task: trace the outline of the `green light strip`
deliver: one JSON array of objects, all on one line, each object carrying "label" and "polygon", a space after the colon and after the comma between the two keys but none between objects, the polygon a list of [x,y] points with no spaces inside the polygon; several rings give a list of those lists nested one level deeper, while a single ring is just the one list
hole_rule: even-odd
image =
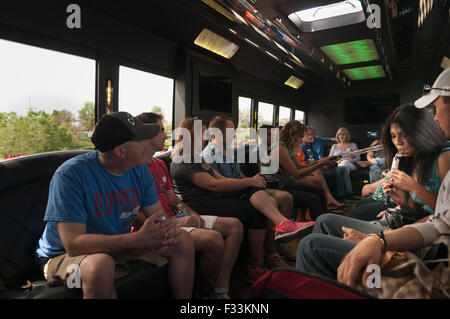
[{"label": "green light strip", "polygon": [[320,48],[336,65],[340,65],[378,60],[379,58],[373,39],[363,39],[365,40],[360,40],[343,43],[324,46],[320,47]]},{"label": "green light strip", "polygon": [[346,69],[342,70],[347,77],[352,81],[370,79],[378,78],[382,78],[386,77],[386,75],[384,69],[381,65],[373,65],[375,66],[370,66],[358,68]]}]

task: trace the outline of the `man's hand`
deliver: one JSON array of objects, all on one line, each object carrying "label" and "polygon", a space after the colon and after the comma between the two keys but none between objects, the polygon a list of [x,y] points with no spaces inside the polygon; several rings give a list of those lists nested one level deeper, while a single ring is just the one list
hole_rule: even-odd
[{"label": "man's hand", "polygon": [[254,177],[249,178],[253,187],[265,188],[266,186],[266,181],[264,177],[259,173],[253,176]]},{"label": "man's hand", "polygon": [[354,247],[344,258],[337,270],[337,278],[339,282],[354,287],[360,278],[362,278],[362,284],[366,287],[367,278],[370,274],[369,272],[365,271],[369,265],[374,264],[379,265],[382,257],[382,245],[379,239],[375,236],[368,236]]},{"label": "man's hand", "polygon": [[358,231],[344,226],[342,226],[342,229],[344,233],[343,238],[343,239],[356,242],[359,242],[366,238],[368,235],[364,233]]},{"label": "man's hand", "polygon": [[161,218],[161,214],[156,213],[151,216],[145,220],[142,226],[137,233],[139,237],[139,241],[138,245],[144,248],[159,249],[162,247],[162,243],[164,236],[163,232],[162,232],[160,227],[156,223],[158,218]]}]

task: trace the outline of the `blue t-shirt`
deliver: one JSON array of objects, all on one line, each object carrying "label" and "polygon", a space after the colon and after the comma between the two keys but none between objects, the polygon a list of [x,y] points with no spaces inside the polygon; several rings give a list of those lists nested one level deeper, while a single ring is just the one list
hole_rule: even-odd
[{"label": "blue t-shirt", "polygon": [[320,159],[318,154],[316,150],[314,148],[312,144],[308,144],[304,143],[302,144],[301,145],[301,149],[302,151],[305,155],[305,160],[311,162]]},{"label": "blue t-shirt", "polygon": [[313,141],[312,142],[312,146],[314,150],[315,150],[319,157],[318,159],[320,159],[324,157],[325,155],[325,149],[328,144],[330,140],[330,138],[327,138],[315,137]]},{"label": "blue t-shirt", "polygon": [[115,175],[107,171],[101,164],[98,158],[98,150],[77,156],[67,161],[57,169],[50,183],[49,196],[44,219],[47,223],[43,234],[39,241],[36,251],[36,261],[41,264],[50,258],[66,253],[57,229],[56,222],[68,222],[86,224],[86,233],[91,234],[118,235],[129,232],[140,207],[146,207],[158,203],[158,198],[152,176],[145,163],[121,175]]},{"label": "blue t-shirt", "polygon": [[211,167],[223,176],[230,178],[235,178],[239,179],[241,178],[239,165],[237,161],[236,156],[234,156],[234,162],[230,163],[226,163],[226,158],[222,152],[217,148],[215,147],[213,143],[209,142],[205,148],[202,152],[202,155],[206,163],[210,164]]}]

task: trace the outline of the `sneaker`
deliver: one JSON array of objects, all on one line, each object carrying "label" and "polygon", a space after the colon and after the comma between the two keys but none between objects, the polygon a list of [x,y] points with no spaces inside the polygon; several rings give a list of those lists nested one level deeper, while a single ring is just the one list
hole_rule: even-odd
[{"label": "sneaker", "polygon": [[295,238],[301,238],[311,233],[313,227],[315,222],[314,221],[306,222],[293,222],[289,220],[285,220],[281,225],[275,225],[275,242],[287,242]]},{"label": "sneaker", "polygon": [[247,277],[246,278],[247,282],[252,283],[256,282],[257,280],[265,274],[265,271],[261,268],[252,268],[249,264],[248,269]]},{"label": "sneaker", "polygon": [[288,265],[278,253],[275,253],[275,254],[267,258],[266,261],[267,268],[271,270],[275,268],[293,268],[289,265]]},{"label": "sneaker", "polygon": [[280,256],[285,258],[286,260],[295,262],[296,260],[296,253],[288,244],[284,243],[280,243],[276,245],[276,250]]}]

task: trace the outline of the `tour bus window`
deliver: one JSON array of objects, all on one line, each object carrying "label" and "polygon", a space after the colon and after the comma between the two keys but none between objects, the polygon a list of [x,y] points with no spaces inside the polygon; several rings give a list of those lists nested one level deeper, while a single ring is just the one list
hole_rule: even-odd
[{"label": "tour bus window", "polygon": [[0,160],[31,154],[61,150],[88,149],[95,149],[89,137],[95,123],[95,73],[96,61],[91,59],[0,39],[0,86],[1,90],[0,99]]},{"label": "tour bus window", "polygon": [[262,102],[258,102],[258,129],[262,125],[273,125],[274,120],[273,116],[274,110],[274,105]]},{"label": "tour bus window", "polygon": [[305,124],[305,115],[303,111],[295,110],[295,117],[294,119],[299,121],[304,124]]},{"label": "tour bus window", "polygon": [[238,127],[236,131],[236,137],[239,143],[244,143],[250,140],[250,133],[251,105],[252,101],[251,98],[243,97],[239,97],[238,104],[239,110]]},{"label": "tour bus window", "polygon": [[163,115],[163,123],[168,137],[164,146],[168,149],[172,147],[172,132],[173,96],[174,80],[169,78],[143,71],[122,66],[119,67],[119,111],[125,111],[135,116],[143,112],[155,112]]},{"label": "tour bus window", "polygon": [[279,109],[279,126],[283,126],[288,122],[290,121],[291,117],[291,109],[283,106],[280,106]]}]

